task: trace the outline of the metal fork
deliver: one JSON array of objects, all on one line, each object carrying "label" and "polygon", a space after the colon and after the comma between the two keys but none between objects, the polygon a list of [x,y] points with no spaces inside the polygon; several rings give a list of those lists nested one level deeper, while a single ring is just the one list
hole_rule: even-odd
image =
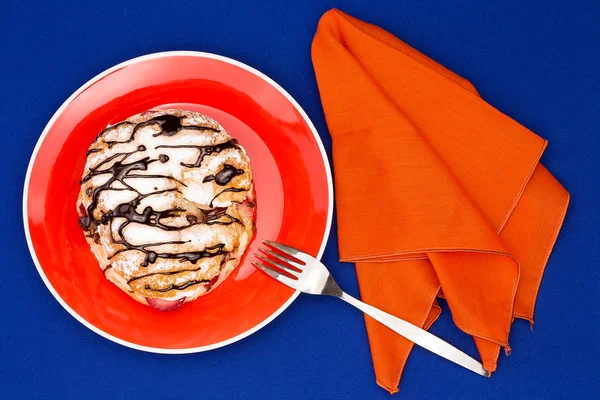
[{"label": "metal fork", "polygon": [[310,255],[289,246],[270,241],[262,240],[266,244],[282,253],[280,254],[264,248],[258,249],[268,257],[258,254],[254,255],[264,263],[251,261],[253,265],[280,282],[298,291],[316,295],[327,295],[339,298],[352,305],[407,339],[428,350],[482,376],[489,377],[491,374],[483,368],[482,364],[443,340],[432,334],[410,323],[362,302],[342,291],[324,264]]}]

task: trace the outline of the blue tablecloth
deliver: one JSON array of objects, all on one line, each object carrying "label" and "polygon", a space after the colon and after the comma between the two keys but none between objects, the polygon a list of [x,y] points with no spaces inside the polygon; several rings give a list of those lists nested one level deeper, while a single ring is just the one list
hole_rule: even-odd
[{"label": "blue tablecloth", "polygon": [[[495,399],[590,398],[600,390],[598,330],[600,326],[599,298],[600,190],[600,79],[600,8],[597,1],[437,1],[433,0],[379,1],[276,1],[263,3],[188,0],[104,1],[93,4],[83,1],[30,2],[22,0],[5,0],[0,6],[0,149],[2,162],[0,207],[3,254],[0,283],[3,293],[0,309],[0,399],[29,398],[94,399],[98,398],[181,399],[389,399],[389,394],[375,384],[362,314],[339,301],[302,295],[288,310],[261,331],[233,345],[206,353],[176,356],[149,354],[119,346],[93,333],[67,314],[49,293],[39,277],[28,252],[21,221],[22,186],[30,154],[46,122],[65,99],[89,78],[121,61],[152,52],[181,49],[212,52],[240,60],[266,73],[290,92],[304,108],[319,131],[329,151],[331,143],[322,112],[310,56],[310,45],[320,14],[333,7],[380,26],[473,82],[485,100],[550,141],[542,162],[572,194],[571,205],[541,285],[533,333],[526,321],[516,321],[511,333],[512,356],[500,356],[498,372],[487,381],[421,349],[414,349],[406,367],[397,398],[414,399],[470,398]],[[349,293],[358,294],[354,267],[338,262],[335,224],[323,259]],[[472,355],[477,354],[472,339],[454,328],[447,308],[431,330]]]}]

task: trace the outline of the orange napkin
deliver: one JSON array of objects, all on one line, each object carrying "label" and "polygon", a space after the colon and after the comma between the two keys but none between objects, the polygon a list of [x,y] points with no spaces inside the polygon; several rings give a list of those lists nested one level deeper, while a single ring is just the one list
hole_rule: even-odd
[{"label": "orange napkin", "polygon": [[[407,45],[389,33],[334,9],[322,16],[312,47],[312,57],[327,123],[332,136],[340,257],[342,261],[355,262],[362,297],[364,301],[427,329],[441,312],[435,298],[442,295],[447,301],[456,325],[474,338],[485,368],[494,371],[501,346],[509,350],[508,337],[511,324],[516,316],[533,322],[534,307],[544,268],[563,221],[570,195],[538,161],[548,142],[483,101],[472,84]],[[413,344],[367,316],[366,322],[377,383],[394,394]]]}]

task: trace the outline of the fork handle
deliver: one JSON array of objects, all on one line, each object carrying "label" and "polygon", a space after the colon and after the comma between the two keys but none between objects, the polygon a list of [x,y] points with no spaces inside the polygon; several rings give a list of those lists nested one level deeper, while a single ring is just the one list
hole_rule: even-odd
[{"label": "fork handle", "polygon": [[491,374],[483,368],[482,364],[458,349],[434,335],[406,321],[384,312],[353,297],[342,291],[337,297],[354,306],[363,312],[407,339],[424,348],[465,368],[482,376],[489,377]]}]

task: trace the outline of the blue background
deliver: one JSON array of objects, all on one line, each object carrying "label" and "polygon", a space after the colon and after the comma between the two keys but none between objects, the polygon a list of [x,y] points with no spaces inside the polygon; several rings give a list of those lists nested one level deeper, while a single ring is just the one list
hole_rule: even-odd
[{"label": "blue background", "polygon": [[[81,1],[34,3],[6,0],[0,5],[0,147],[1,163],[0,229],[4,254],[0,274],[3,296],[0,308],[0,398],[48,398],[297,399],[383,399],[391,397],[375,384],[362,314],[338,301],[302,295],[288,310],[257,334],[224,348],[201,354],[174,356],[149,354],[122,347],[98,336],[70,317],[52,297],[36,272],[27,249],[21,221],[22,186],[30,154],[48,119],[69,95],[90,78],[117,63],[144,54],[169,50],[196,50],[217,53],[240,60],[266,73],[290,92],[312,118],[329,152],[331,143],[323,117],[309,51],[319,17],[332,6],[384,28],[471,81],[488,102],[550,141],[542,161],[572,194],[572,202],[540,289],[534,333],[527,322],[516,320],[511,333],[512,356],[500,356],[498,372],[489,380],[482,379],[419,348],[414,350],[406,366],[397,398],[415,399],[468,398],[496,399],[589,398],[600,391],[598,330],[600,323],[598,302],[600,283],[599,253],[600,87],[600,8],[597,1],[423,1],[276,1],[268,3],[147,0],[142,2],[104,1],[94,5]],[[338,263],[335,225],[324,258],[341,285],[355,295],[358,291],[353,266]],[[475,356],[473,340],[453,327],[447,308],[431,330]]]}]

